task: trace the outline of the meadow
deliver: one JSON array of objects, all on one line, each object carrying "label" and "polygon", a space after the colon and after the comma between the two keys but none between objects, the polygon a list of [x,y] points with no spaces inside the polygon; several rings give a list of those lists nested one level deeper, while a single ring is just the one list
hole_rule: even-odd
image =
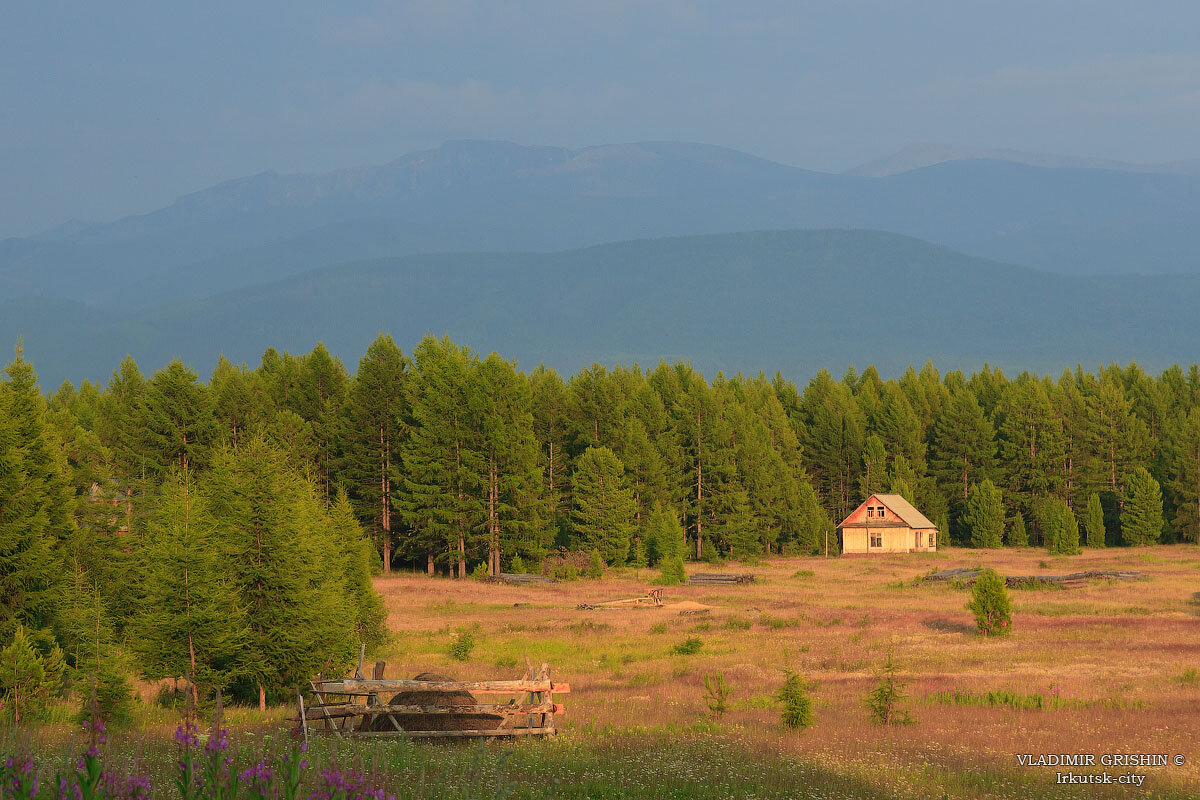
[{"label": "meadow", "polygon": [[[1194,744],[1200,718],[1200,549],[1190,544],[1143,549],[1115,548],[1053,558],[1040,549],[981,551],[957,548],[934,554],[782,559],[723,567],[759,576],[750,586],[665,586],[663,607],[579,611],[577,604],[641,595],[653,585],[655,571],[617,570],[600,579],[518,587],[400,573],[375,579],[387,606],[390,642],[376,657],[387,661],[388,678],[434,670],[460,680],[518,678],[528,662],[551,664],[553,679],[571,684],[556,739],[467,746],[404,743],[341,745],[343,755],[385,765],[398,797],[617,797],[642,798],[796,797],[863,798],[1195,797],[1200,790],[1200,752]],[[1014,623],[1012,635],[986,639],[975,634],[965,587],[919,582],[931,569],[989,565],[1006,575],[1051,574],[1094,569],[1139,570],[1150,579],[1137,582],[1093,581],[1082,588],[1013,589]],[[1147,775],[1142,787],[1057,786],[1054,767],[1020,767],[1018,753],[1159,753],[1185,756],[1184,765],[1107,769],[1115,775],[1131,772]],[[113,733],[109,744],[170,770],[172,717],[163,710],[142,710],[137,733]],[[911,725],[875,725],[864,701],[889,653],[901,671]],[[800,672],[814,683],[815,725],[800,730],[783,727],[776,694],[788,669]],[[236,740],[254,743],[278,729],[286,712],[230,711]],[[705,704],[705,677],[720,673],[732,689],[727,712],[715,719]],[[28,730],[39,750],[71,752],[65,723]],[[338,746],[325,739],[313,751]]]}]

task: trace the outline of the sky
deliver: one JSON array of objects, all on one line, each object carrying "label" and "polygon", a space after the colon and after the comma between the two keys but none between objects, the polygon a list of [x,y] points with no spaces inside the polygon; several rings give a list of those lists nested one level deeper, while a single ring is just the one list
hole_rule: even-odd
[{"label": "sky", "polygon": [[918,142],[1005,148],[1148,163],[1200,158],[1200,6],[1192,2],[997,2],[866,0],[773,3],[534,0],[508,3],[459,0],[227,2],[5,0],[0,9],[0,238],[32,234],[73,219],[108,220],[160,208],[185,193],[264,170],[312,172],[387,161],[452,139],[479,138],[572,147],[644,140],[680,140],[722,145],[804,168],[841,171]]}]

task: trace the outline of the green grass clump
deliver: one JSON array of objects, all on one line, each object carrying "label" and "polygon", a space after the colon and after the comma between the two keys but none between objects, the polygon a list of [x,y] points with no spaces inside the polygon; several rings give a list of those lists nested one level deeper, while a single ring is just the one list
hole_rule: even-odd
[{"label": "green grass clump", "polygon": [[704,643],[702,639],[695,636],[693,636],[675,645],[672,649],[672,653],[678,655],[689,656],[698,653],[703,647]]},{"label": "green grass clump", "polygon": [[749,630],[752,625],[751,621],[741,617],[731,616],[726,619],[724,626],[726,630]]},{"label": "green grass clump", "polygon": [[1176,677],[1176,681],[1184,685],[1200,685],[1200,670],[1194,667],[1190,667],[1185,669]]},{"label": "green grass clump", "polygon": [[468,660],[477,643],[472,629],[463,627],[459,627],[453,635],[448,651],[449,656],[455,660],[464,662]]}]

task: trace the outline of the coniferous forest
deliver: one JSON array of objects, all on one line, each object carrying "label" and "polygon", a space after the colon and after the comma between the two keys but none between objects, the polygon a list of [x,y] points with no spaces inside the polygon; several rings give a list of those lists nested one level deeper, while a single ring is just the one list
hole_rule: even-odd
[{"label": "coniferous forest", "polygon": [[596,364],[568,377],[542,367],[525,373],[496,353],[484,357],[448,339],[425,338],[408,355],[382,334],[351,369],[320,345],[304,356],[268,350],[254,369],[221,360],[207,382],[178,360],[149,375],[126,357],[105,386],[66,384],[46,395],[19,347],[0,384],[0,645],[35,650],[49,678],[72,668],[118,684],[130,670],[150,680],[183,676],[265,705],[316,673],[341,670],[384,634],[382,605],[369,583],[372,571],[406,568],[450,577],[540,570],[563,550],[594,554],[609,565],[651,566],[676,558],[751,560],[775,554],[837,554],[836,523],[872,491],[899,492],[948,533],[940,543],[975,547],[1038,546],[1065,554],[1086,548],[1197,540],[1200,533],[1200,369],[1175,366],[1151,376],[1136,365],[1066,369],[1060,376],[1006,375],[996,369],[940,374],[931,363],[885,381],[872,366],[837,377],[823,370],[800,385],[782,376],[701,375],[685,363],[608,368]]}]

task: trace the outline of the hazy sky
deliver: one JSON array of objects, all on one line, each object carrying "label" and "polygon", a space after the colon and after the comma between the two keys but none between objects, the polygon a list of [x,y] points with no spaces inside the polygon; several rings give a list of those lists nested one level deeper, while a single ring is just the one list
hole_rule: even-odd
[{"label": "hazy sky", "polygon": [[1200,158],[1200,7],[1193,2],[973,2],[961,0],[744,3],[535,1],[516,3],[434,0],[371,2],[206,0],[199,2],[5,0],[0,8],[0,236],[29,234],[72,218],[110,219],[163,206],[181,194],[260,170],[315,171],[382,161],[453,138],[489,138],[569,146],[654,139],[692,140],[724,145],[799,166],[840,171],[917,141],[999,147],[1147,162]]}]

